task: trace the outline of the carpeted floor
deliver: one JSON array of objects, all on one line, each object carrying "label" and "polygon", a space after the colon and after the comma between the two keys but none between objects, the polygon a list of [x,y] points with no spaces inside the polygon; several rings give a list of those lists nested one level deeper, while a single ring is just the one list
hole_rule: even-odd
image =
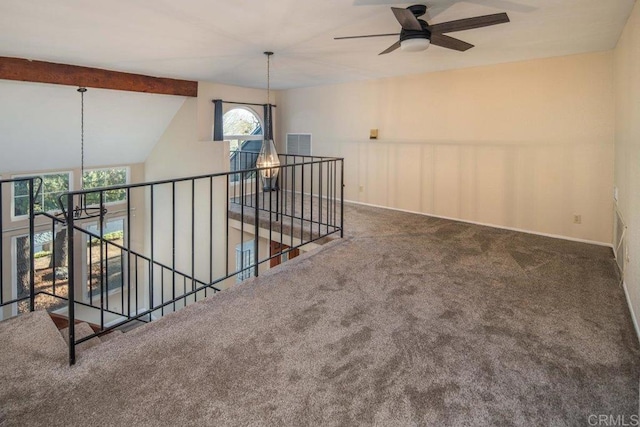
[{"label": "carpeted floor", "polygon": [[55,357],[38,356],[32,365],[27,355],[15,353],[9,321],[0,325],[0,361],[24,359],[14,373],[6,370],[17,363],[0,366],[0,425],[139,425],[143,426],[228,425],[412,426],[417,425],[469,426],[488,425],[589,425],[589,415],[637,415],[640,351],[611,253],[607,248],[380,209],[349,205],[346,209],[347,237],[291,261],[254,280],[85,351],[71,369]]}]

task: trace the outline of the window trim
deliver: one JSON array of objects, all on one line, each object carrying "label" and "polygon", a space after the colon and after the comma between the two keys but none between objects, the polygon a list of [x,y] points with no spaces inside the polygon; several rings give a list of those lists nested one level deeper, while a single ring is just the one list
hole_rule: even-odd
[{"label": "window trim", "polygon": [[[124,169],[126,173],[125,184],[116,184],[119,185],[130,185],[130,180],[131,170],[130,166],[114,166],[112,167],[105,167],[85,169],[84,173],[85,172],[109,170],[120,169]],[[119,201],[108,202],[104,203],[104,206],[111,206],[119,204],[126,203],[127,202],[126,193],[125,191],[125,197],[123,200]],[[81,177],[81,188],[83,188],[84,181],[82,182],[84,177]],[[92,204],[88,207],[97,207],[99,204]],[[84,190],[92,190],[86,188]],[[99,186],[94,188],[100,188]]]},{"label": "window trim", "polygon": [[[11,179],[28,178],[32,177],[37,178],[42,178],[49,175],[55,175],[68,174],[69,188],[65,192],[69,191],[73,191],[73,187],[74,175],[73,171],[69,170],[64,170],[60,171],[56,171],[40,173],[25,174],[21,174],[11,175]],[[29,214],[21,215],[15,215],[15,183],[11,187],[11,221],[17,221],[24,220],[29,218]],[[57,213],[62,212],[58,209],[50,211],[45,212],[52,213]],[[44,192],[40,194],[44,197]],[[44,179],[43,181],[43,187],[44,185]]]},{"label": "window trim", "polygon": [[[253,268],[256,266],[252,266],[254,256],[255,244],[255,238],[250,240],[242,242],[237,244],[235,250],[236,259],[235,263],[236,275],[236,280],[235,284],[239,284],[253,276],[251,268]],[[250,260],[249,264],[246,267],[244,264],[245,252]],[[245,271],[239,271],[241,267]],[[240,258],[237,256],[240,255]]]},{"label": "window trim", "polygon": [[[83,250],[81,260],[82,258],[82,298],[85,303],[89,303],[91,300],[91,291],[89,283],[89,262],[87,250]],[[126,265],[121,265],[123,286],[115,289],[108,289],[108,283],[107,286],[107,290],[104,297],[109,298],[114,295],[122,293],[128,281],[129,268],[128,263],[128,257],[124,256],[124,262]],[[123,224],[123,240],[127,240],[125,234],[127,231],[127,216],[114,216],[104,220],[105,227],[108,222],[122,220]],[[99,226],[99,221],[89,221],[82,224],[82,228],[86,230],[94,224],[97,229]],[[86,233],[82,233],[82,247],[86,249],[87,245],[90,240],[90,236]],[[96,298],[100,298],[101,293],[98,291],[93,295],[94,305]]]},{"label": "window trim", "polygon": [[223,140],[228,141],[236,140],[241,141],[258,140],[262,141],[264,138],[264,121],[260,114],[248,105],[241,104],[237,104],[223,112],[223,123],[224,121],[224,115],[234,110],[238,109],[245,110],[252,114],[258,121],[259,124],[262,131],[259,135],[249,135],[223,134]]}]

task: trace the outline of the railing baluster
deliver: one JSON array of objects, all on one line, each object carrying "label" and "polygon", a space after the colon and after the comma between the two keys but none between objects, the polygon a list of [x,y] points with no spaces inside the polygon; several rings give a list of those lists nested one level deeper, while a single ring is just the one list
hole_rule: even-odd
[{"label": "railing baluster", "polygon": [[[226,246],[225,257],[225,276],[229,276],[229,220],[230,202],[229,195],[230,197],[229,191],[230,179],[229,175],[226,175],[226,197],[225,201],[226,205],[226,220],[225,233],[226,243],[225,248]],[[234,183],[234,188],[238,185]]]},{"label": "railing baluster", "polygon": [[29,277],[30,275],[29,284],[30,288],[29,303],[29,310],[34,312],[35,308],[35,259],[34,255],[35,237],[35,228],[34,185],[34,178],[30,178],[29,183],[29,256],[30,270]]},{"label": "railing baluster", "polygon": [[318,196],[319,200],[318,201],[319,208],[318,229],[318,235],[321,235],[322,217],[322,202],[323,194],[322,192],[323,188],[322,184],[323,174],[322,172],[323,168],[323,163],[319,163],[319,189]]},{"label": "railing baluster", "polygon": [[[131,222],[130,218],[131,212],[131,189],[127,187],[126,191],[127,207],[127,215],[125,220],[127,227],[126,231],[127,237],[126,235],[127,259],[126,265],[127,277],[127,317],[131,317],[131,300],[132,302],[131,293]],[[124,271],[124,266],[121,266],[121,271],[125,272]],[[137,281],[136,283],[136,299],[137,297]],[[137,268],[136,271],[137,274]]]},{"label": "railing baluster", "polygon": [[89,301],[90,305],[93,305],[93,251],[93,247],[92,240],[93,240],[90,236],[88,239],[89,254],[88,259],[88,264],[89,278],[88,282],[89,296]]},{"label": "railing baluster", "polygon": [[3,187],[4,183],[0,182],[0,307],[4,304],[4,257],[4,234],[3,217],[4,213],[3,204]]},{"label": "railing baluster", "polygon": [[[254,224],[255,222],[254,231],[254,276],[258,277],[259,257],[258,251],[259,245],[259,217],[260,213],[259,208],[259,185],[260,181],[259,177],[259,173],[256,172],[254,182],[255,180],[255,201]],[[269,184],[269,197],[271,197],[271,187]],[[263,193],[263,207],[264,205],[264,190]]]},{"label": "railing baluster", "polygon": [[124,286],[124,271],[125,265],[124,258],[124,254],[122,249],[119,249],[120,255],[120,286],[121,306],[120,304],[122,314],[126,313],[125,312]]},{"label": "railing baluster", "polygon": [[[191,180],[191,185],[191,233],[191,261],[192,291],[195,290],[195,282],[192,277],[195,277],[195,180]],[[197,301],[197,292],[194,296],[194,300]]]},{"label": "railing baluster", "polygon": [[[175,302],[176,298],[176,283],[175,279],[176,259],[176,199],[175,195],[176,183],[172,181],[172,251],[171,255],[172,263],[172,298],[174,301],[173,306],[173,310],[176,311],[176,306]],[[164,287],[164,282],[162,286]],[[164,303],[164,297],[163,300]]]},{"label": "railing baluster", "polygon": [[[160,272],[160,282],[161,286],[160,287],[161,299],[161,303],[164,303],[164,271],[165,269],[161,267]],[[161,309],[161,316],[164,316],[164,304]],[[175,298],[171,301],[173,301],[174,307],[174,312],[175,310]]]},{"label": "railing baluster", "polygon": [[[101,190],[99,193],[99,200],[100,214],[99,218],[100,252],[100,306],[101,310],[100,317],[100,326],[101,330],[104,329],[104,302],[105,298],[104,279],[105,274],[104,261],[104,220],[103,205],[104,201],[103,197],[103,193]],[[108,308],[108,297],[107,299],[107,310]],[[108,247],[107,249],[107,256],[108,254]],[[108,288],[108,281],[107,286]]]},{"label": "railing baluster", "polygon": [[154,202],[154,193],[155,185],[152,184],[150,188],[150,251],[149,274],[149,294],[148,298],[149,302],[149,310],[154,306],[154,270],[153,266],[155,258],[154,257],[154,209],[155,211]]},{"label": "railing baluster", "polygon": [[304,219],[305,215],[304,202],[305,174],[304,161],[305,161],[303,156],[303,162],[301,166],[302,171],[301,174],[301,189],[300,193],[301,201],[301,205],[300,226],[300,242],[304,242]]},{"label": "railing baluster", "polygon": [[311,240],[313,233],[313,228],[314,220],[313,222],[314,212],[313,208],[314,188],[314,175],[313,170],[314,172],[314,167],[313,158],[311,159],[312,163],[310,165],[311,170],[310,175],[310,182],[311,180],[310,187],[310,213],[309,236]]},{"label": "railing baluster", "polygon": [[54,220],[51,221],[52,226],[51,230],[52,236],[52,252],[51,256],[53,261],[52,264],[53,265],[52,270],[52,293],[56,296],[56,275],[58,267],[56,261],[56,246],[55,241],[57,233],[56,232],[56,224]]},{"label": "railing baluster", "polygon": [[244,277],[244,216],[244,207],[246,202],[244,194],[245,192],[244,185],[245,187],[245,177],[244,172],[241,176],[241,199],[240,206],[241,210],[240,217],[240,223],[241,227],[240,232],[240,267],[241,277],[245,278]]},{"label": "railing baluster", "polygon": [[[209,255],[208,259],[209,265],[209,283],[213,282],[213,266],[214,262],[213,257],[213,177],[209,177],[209,182],[209,225],[208,223],[210,233],[209,238]],[[207,298],[207,288],[205,288],[204,291],[205,298]],[[228,218],[228,209],[227,210],[227,216]]]},{"label": "railing baluster", "polygon": [[343,238],[344,236],[344,180],[344,161],[340,159],[341,171],[340,200],[340,237]]},{"label": "railing baluster", "polygon": [[139,310],[139,303],[138,286],[139,288],[138,271],[139,265],[138,261],[139,257],[137,255],[135,258],[135,314],[138,314]]},{"label": "railing baluster", "polygon": [[76,355],[75,354],[75,266],[74,262],[75,258],[74,247],[74,225],[73,198],[73,194],[67,194],[66,201],[67,208],[66,211],[67,238],[68,239],[67,246],[69,254],[67,258],[68,280],[68,319],[69,323],[68,327],[69,349],[69,362],[71,365],[75,364]]}]

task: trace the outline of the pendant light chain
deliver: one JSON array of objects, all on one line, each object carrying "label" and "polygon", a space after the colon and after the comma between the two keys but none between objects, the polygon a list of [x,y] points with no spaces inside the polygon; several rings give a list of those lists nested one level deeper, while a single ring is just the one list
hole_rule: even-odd
[{"label": "pendant light chain", "polygon": [[271,132],[270,123],[271,115],[270,92],[270,58],[273,54],[273,52],[267,51],[263,53],[267,56],[267,105],[266,112],[265,139],[271,139]]},{"label": "pendant light chain", "polygon": [[84,163],[84,93],[88,90],[84,87],[78,87],[78,91],[81,95],[81,178],[81,182],[80,184],[81,190],[84,190],[84,170],[85,172]]}]

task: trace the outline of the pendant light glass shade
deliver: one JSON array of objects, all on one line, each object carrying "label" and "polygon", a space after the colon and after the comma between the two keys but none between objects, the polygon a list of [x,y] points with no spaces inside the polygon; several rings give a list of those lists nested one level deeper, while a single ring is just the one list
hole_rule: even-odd
[{"label": "pendant light glass shade", "polygon": [[263,181],[263,191],[275,191],[279,190],[277,181],[280,164],[279,158],[273,140],[264,139],[263,141],[261,149],[256,162],[256,167],[260,169],[260,174]]},{"label": "pendant light glass shade", "polygon": [[270,58],[274,53],[268,51],[263,53],[267,56],[267,102],[265,110],[265,128],[264,137],[259,155],[256,161],[256,166],[259,170],[263,183],[263,191],[275,191],[279,190],[278,185],[278,176],[280,164],[279,157],[273,140],[269,138],[272,133],[270,128],[271,124],[271,120],[270,113],[271,109],[270,100]]}]

